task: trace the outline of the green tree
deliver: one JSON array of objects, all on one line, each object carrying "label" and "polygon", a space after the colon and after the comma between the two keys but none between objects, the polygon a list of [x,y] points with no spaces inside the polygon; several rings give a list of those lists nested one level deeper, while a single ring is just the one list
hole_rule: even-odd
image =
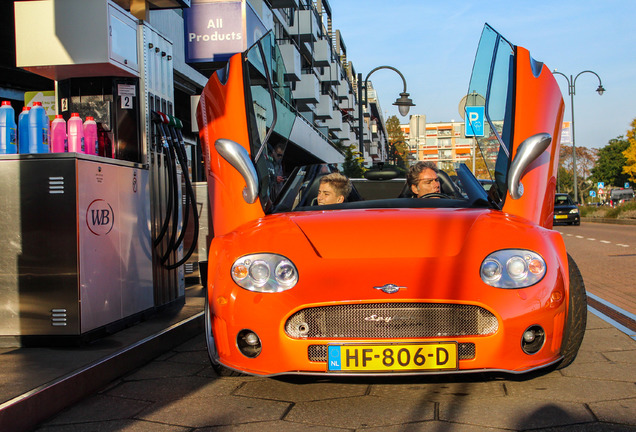
[{"label": "green tree", "polygon": [[362,178],[365,171],[365,167],[363,165],[365,159],[361,156],[357,146],[353,144],[345,148],[345,157],[343,165],[343,172],[347,177],[352,178]]},{"label": "green tree", "polygon": [[386,122],[386,126],[388,137],[388,159],[398,166],[404,168],[408,167],[408,161],[409,149],[405,141],[404,133],[400,127],[399,119],[395,116],[391,116]]},{"label": "green tree", "polygon": [[[585,197],[589,196],[589,192],[593,184],[590,180],[591,171],[596,163],[598,150],[580,146],[576,148],[577,184],[579,193],[578,202],[585,202]],[[573,164],[574,166],[572,146],[561,146],[559,160],[558,183],[559,191],[565,193],[570,193],[573,197]]]},{"label": "green tree", "polygon": [[623,154],[631,144],[622,136],[610,140],[609,143],[598,151],[598,159],[595,166],[591,170],[593,182],[603,182],[607,185],[618,186],[622,186],[629,178],[628,174],[623,172],[623,168],[626,166],[627,160]]},{"label": "green tree", "polygon": [[627,140],[629,144],[628,148],[623,152],[623,156],[627,159],[625,165],[623,169],[623,173],[627,175],[632,182],[636,182],[636,118],[630,123],[631,129],[627,131]]}]

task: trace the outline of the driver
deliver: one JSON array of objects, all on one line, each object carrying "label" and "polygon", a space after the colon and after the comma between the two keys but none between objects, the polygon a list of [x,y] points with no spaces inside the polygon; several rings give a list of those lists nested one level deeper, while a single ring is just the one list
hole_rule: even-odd
[{"label": "driver", "polygon": [[407,174],[407,182],[412,193],[418,198],[420,198],[425,195],[435,193],[440,193],[440,181],[437,174],[439,170],[433,162],[427,161],[420,161],[411,166]]}]

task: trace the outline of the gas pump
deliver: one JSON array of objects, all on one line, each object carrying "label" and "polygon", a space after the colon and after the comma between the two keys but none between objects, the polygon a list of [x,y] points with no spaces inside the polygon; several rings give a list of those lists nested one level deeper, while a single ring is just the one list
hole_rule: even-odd
[{"label": "gas pump", "polygon": [[[31,35],[33,16],[42,21],[40,29],[55,29],[69,17],[52,11],[63,3],[39,2],[18,2],[16,17],[16,38],[23,63],[18,65],[55,80],[58,109],[65,117],[76,111],[83,118],[91,116],[98,122],[100,154],[58,153],[0,156],[0,192],[6,204],[0,210],[0,241],[7,246],[0,253],[3,271],[0,280],[0,336],[21,339],[34,336],[42,344],[57,343],[59,337],[89,339],[104,332],[115,331],[153,310],[185,302],[184,262],[196,247],[194,243],[184,255],[185,232],[191,213],[198,229],[197,214],[179,122],[173,117],[174,102],[172,44],[146,23],[138,21],[112,1],[88,2],[73,0],[76,20],[81,18],[108,29],[103,40],[96,38],[92,49],[85,50],[85,44],[72,44],[59,51],[78,50],[69,54],[77,64],[58,63],[42,64],[35,50],[40,46],[21,42],[23,35]],[[54,35],[41,34],[41,39],[62,43]],[[80,30],[71,24],[66,29],[70,32]],[[95,51],[104,57],[95,62]],[[68,36],[79,40],[84,34]],[[184,195],[186,216],[182,213]]]}]

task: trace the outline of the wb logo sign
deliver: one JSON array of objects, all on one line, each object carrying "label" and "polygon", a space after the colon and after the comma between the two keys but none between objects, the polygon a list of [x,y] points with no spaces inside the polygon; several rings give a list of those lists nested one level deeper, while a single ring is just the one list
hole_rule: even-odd
[{"label": "wb logo sign", "polygon": [[472,136],[479,137],[484,136],[484,114],[485,110],[483,106],[468,106],[464,109],[466,110],[465,131],[465,136]]},{"label": "wb logo sign", "polygon": [[95,199],[88,207],[86,214],[86,222],[87,226],[92,233],[99,236],[106,235],[110,233],[114,226],[114,218],[115,216],[112,207],[104,199]]}]

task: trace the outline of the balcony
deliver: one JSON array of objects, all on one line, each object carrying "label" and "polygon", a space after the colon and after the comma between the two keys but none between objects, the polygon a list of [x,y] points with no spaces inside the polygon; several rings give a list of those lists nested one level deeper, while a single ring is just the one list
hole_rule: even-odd
[{"label": "balcony", "polygon": [[323,68],[323,72],[320,76],[320,81],[323,83],[328,83],[332,85],[336,85],[340,83],[338,76],[338,63],[332,63]]},{"label": "balcony", "polygon": [[350,86],[346,79],[339,79],[339,83],[337,89],[337,96],[339,100],[343,100],[349,98],[347,97],[351,94],[350,90]]},{"label": "balcony", "polygon": [[301,43],[314,42],[318,39],[318,34],[319,28],[316,15],[312,10],[296,10],[294,18],[294,24],[290,26],[289,31],[291,37],[298,38]]},{"label": "balcony", "polygon": [[299,1],[297,0],[270,0],[271,5],[272,9],[291,8],[299,9]]},{"label": "balcony", "polygon": [[333,100],[330,95],[325,95],[321,94],[319,103],[316,108],[315,114],[315,118],[320,120],[324,120],[331,119],[335,115],[333,107]]},{"label": "balcony", "polygon": [[300,80],[296,84],[295,89],[292,93],[294,99],[303,104],[315,104],[319,102],[320,98],[320,84],[318,78],[312,73],[307,74],[302,74]]},{"label": "balcony", "polygon": [[329,66],[331,61],[331,47],[328,39],[319,39],[314,44],[314,49],[313,54],[314,66]]},{"label": "balcony", "polygon": [[286,69],[286,73],[284,75],[284,80],[289,81],[293,81],[295,82],[300,80],[302,75],[301,68],[301,57],[299,52],[297,48],[293,43],[278,45]]},{"label": "balcony", "polygon": [[338,112],[338,115],[334,115],[331,119],[327,119],[325,122],[330,131],[341,131],[343,127],[342,117],[341,117]]}]

